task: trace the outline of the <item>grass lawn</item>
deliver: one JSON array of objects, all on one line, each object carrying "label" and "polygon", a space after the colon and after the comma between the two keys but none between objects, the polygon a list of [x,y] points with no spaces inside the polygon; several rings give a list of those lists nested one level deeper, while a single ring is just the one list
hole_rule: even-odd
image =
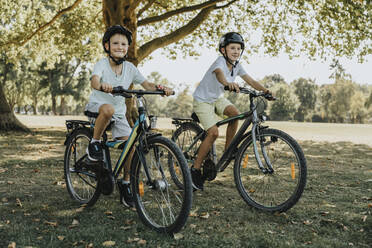
[{"label": "grass lawn", "polygon": [[[65,130],[61,127],[46,128],[33,128],[34,134],[10,133],[0,134],[0,247],[61,247],[253,247],[371,247],[372,239],[372,146],[348,142],[300,141],[306,157],[308,166],[308,181],[302,198],[291,210],[281,214],[269,214],[252,209],[241,198],[236,190],[233,178],[232,164],[212,182],[206,183],[204,192],[195,192],[192,210],[186,226],[175,238],[158,234],[143,225],[134,210],[125,208],[120,205],[117,190],[111,196],[102,196],[93,208],[82,208],[70,199],[63,178],[63,163]],[[223,143],[223,139],[219,137],[218,144],[220,148]]]}]

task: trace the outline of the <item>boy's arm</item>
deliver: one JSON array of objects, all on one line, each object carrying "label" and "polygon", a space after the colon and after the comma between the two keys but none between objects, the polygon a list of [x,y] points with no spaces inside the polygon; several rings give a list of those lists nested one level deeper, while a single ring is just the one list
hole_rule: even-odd
[{"label": "boy's arm", "polygon": [[229,82],[227,81],[225,76],[223,72],[220,68],[218,68],[213,71],[216,75],[216,77],[219,82],[220,83],[225,86],[228,86],[230,91],[234,91],[234,90],[239,93],[239,85],[233,82]]},{"label": "boy's arm", "polygon": [[255,89],[261,91],[265,92],[266,93],[272,93],[267,89],[263,86],[263,85],[256,81],[247,74],[242,75],[241,77],[244,81]]},{"label": "boy's arm", "polygon": [[164,90],[165,94],[168,96],[172,94],[173,92],[173,90],[165,86],[157,85],[156,85],[153,83],[149,82],[146,80],[141,84],[144,89],[148,91],[151,91]]},{"label": "boy's arm", "polygon": [[97,75],[93,75],[91,79],[91,87],[99,91],[101,90],[101,87],[103,91],[108,92],[112,92],[112,85],[105,83],[101,83],[100,81],[100,77]]}]

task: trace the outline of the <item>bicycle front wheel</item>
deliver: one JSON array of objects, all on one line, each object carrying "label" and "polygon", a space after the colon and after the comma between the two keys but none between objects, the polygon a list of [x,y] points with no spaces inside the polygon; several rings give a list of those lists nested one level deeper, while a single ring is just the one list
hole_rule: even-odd
[{"label": "bicycle front wheel", "polygon": [[69,138],[66,144],[66,148],[64,158],[64,170],[65,178],[67,189],[72,199],[76,201],[80,204],[87,204],[87,206],[93,206],[98,199],[100,195],[100,191],[98,188],[98,179],[96,173],[91,170],[84,162],[84,160],[86,157],[86,150],[88,146],[92,136],[91,131],[87,128],[82,129],[78,129],[73,132]]},{"label": "bicycle front wheel", "polygon": [[[234,166],[234,179],[238,190],[243,199],[250,205],[258,209],[273,212],[283,212],[295,205],[302,195],[306,182],[306,177],[307,173],[306,162],[302,149],[294,139],[287,134],[279,130],[273,129],[262,129],[256,139],[259,154],[264,165],[268,168],[266,162],[271,164],[273,171],[272,173],[265,173],[258,167],[253,148],[252,140],[250,136],[244,141],[239,150]],[[263,155],[266,154],[266,159]]]},{"label": "bicycle front wheel", "polygon": [[[132,161],[131,170],[131,178],[132,190],[137,211],[141,220],[149,227],[159,232],[164,232],[169,234],[179,232],[186,222],[192,205],[192,186],[190,173],[187,167],[187,163],[181,151],[173,141],[160,136],[148,138],[145,151],[136,151]],[[169,168],[169,163],[179,168],[180,175],[178,178],[182,184],[181,188],[177,186],[172,178]],[[143,155],[141,159],[139,152]]]}]

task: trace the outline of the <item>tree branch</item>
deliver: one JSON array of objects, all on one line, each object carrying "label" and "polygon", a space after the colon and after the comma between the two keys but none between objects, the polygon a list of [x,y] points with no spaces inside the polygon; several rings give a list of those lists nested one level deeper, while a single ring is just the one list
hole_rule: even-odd
[{"label": "tree branch", "polygon": [[137,14],[137,18],[141,16],[147,9],[149,9],[156,0],[149,0],[145,6],[139,10]]},{"label": "tree branch", "polygon": [[130,4],[130,6],[128,12],[132,12],[133,11],[139,6],[142,1],[145,1],[143,0],[137,0],[133,2]]},{"label": "tree branch", "polygon": [[207,8],[219,2],[223,1],[225,0],[209,0],[211,1],[204,2],[204,3],[191,6],[183,7],[182,8],[167,12],[161,15],[147,18],[138,21],[138,26],[146,25],[152,23],[161,21],[169,18],[175,15],[176,15],[187,12],[195,11],[195,10]]},{"label": "tree branch", "polygon": [[202,9],[189,23],[182,27],[174,31],[167,35],[160,37],[156,38],[140,47],[137,53],[138,57],[138,61],[141,61],[155,50],[159,48],[164,47],[170,44],[178,41],[194,31],[194,30],[200,26],[200,25],[216,7],[215,5],[210,6],[210,7]]},{"label": "tree branch", "polygon": [[21,42],[12,41],[4,44],[0,46],[2,46],[11,44],[15,44],[19,46],[23,46],[25,44],[30,40],[37,34],[44,30],[45,29],[49,26],[53,24],[60,16],[70,11],[80,4],[81,1],[82,3],[82,0],[76,0],[72,5],[60,11],[47,23],[41,26],[24,40]]},{"label": "tree branch", "polygon": [[225,8],[237,1],[238,0],[233,0],[224,5],[218,6],[217,5],[216,9],[220,9]]}]

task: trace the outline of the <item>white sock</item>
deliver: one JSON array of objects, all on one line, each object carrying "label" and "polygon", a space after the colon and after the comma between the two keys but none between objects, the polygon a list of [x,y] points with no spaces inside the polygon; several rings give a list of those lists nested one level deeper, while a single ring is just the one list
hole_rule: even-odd
[{"label": "white sock", "polygon": [[123,184],[130,184],[130,181],[123,180],[123,182],[122,180]]},{"label": "white sock", "polygon": [[92,138],[91,143],[97,142],[101,143],[101,140],[99,140]]}]

